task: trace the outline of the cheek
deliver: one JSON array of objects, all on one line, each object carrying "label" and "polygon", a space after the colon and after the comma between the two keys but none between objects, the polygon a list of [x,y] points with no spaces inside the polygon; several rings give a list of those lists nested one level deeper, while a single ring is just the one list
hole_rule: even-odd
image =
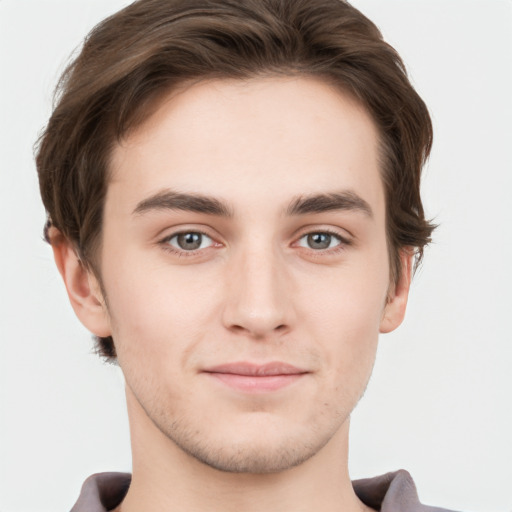
[{"label": "cheek", "polygon": [[355,406],[363,394],[371,375],[375,360],[378,342],[379,308],[370,316],[366,308],[359,307],[352,301],[340,303],[338,308],[332,311],[333,316],[330,321],[326,319],[325,323],[327,327],[321,339],[325,365],[327,372],[323,395],[327,408],[331,408],[340,417],[345,417]]},{"label": "cheek", "polygon": [[214,286],[205,286],[205,282],[216,282],[214,275],[200,280],[194,277],[193,266],[179,268],[174,272],[170,272],[168,266],[162,265],[150,267],[126,258],[110,268],[110,272],[105,274],[105,287],[107,294],[114,338],[120,361],[125,357],[143,358],[148,363],[151,359],[155,365],[178,365],[201,339],[205,336],[205,328],[218,313],[217,294]]},{"label": "cheek", "polygon": [[378,333],[380,321],[384,310],[389,283],[387,259],[368,258],[363,261],[351,264],[338,268],[333,268],[321,276],[312,274],[307,277],[307,282],[302,285],[302,301],[305,306],[303,313],[313,318],[318,319],[318,323],[333,333],[342,331],[348,338],[357,337],[357,333],[370,332]]},{"label": "cheek", "polygon": [[350,375],[362,371],[364,375],[371,370],[377,346],[382,306],[379,301],[371,311],[367,304],[357,303],[352,296],[346,298],[338,296],[338,302],[330,308],[330,316],[325,308],[322,332],[318,334],[316,339],[320,338],[324,351],[331,360],[332,367],[335,372],[342,375]]},{"label": "cheek", "polygon": [[310,331],[309,335],[315,339],[330,362],[329,367],[333,373],[341,377],[352,375],[358,379],[367,379],[372,368],[378,341],[379,328],[384,309],[388,286],[387,261],[362,266],[334,270],[321,287],[308,287],[315,291],[304,296],[302,301],[305,306],[298,315],[303,318],[304,326]]}]

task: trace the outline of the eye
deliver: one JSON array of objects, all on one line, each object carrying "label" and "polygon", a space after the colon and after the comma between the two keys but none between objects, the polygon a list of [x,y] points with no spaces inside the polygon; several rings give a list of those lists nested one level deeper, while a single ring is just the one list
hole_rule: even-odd
[{"label": "eye", "polygon": [[300,238],[298,244],[300,247],[304,247],[315,250],[324,250],[333,248],[341,245],[344,242],[340,236],[325,232],[315,232],[304,235]]},{"label": "eye", "polygon": [[182,232],[174,235],[166,239],[165,242],[177,250],[186,251],[193,251],[206,248],[213,244],[213,240],[205,234],[200,232]]}]

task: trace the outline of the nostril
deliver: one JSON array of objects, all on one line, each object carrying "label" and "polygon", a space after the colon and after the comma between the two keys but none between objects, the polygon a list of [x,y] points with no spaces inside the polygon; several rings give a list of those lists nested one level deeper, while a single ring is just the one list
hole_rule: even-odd
[{"label": "nostril", "polygon": [[277,325],[274,329],[270,329],[269,331],[265,330],[260,332],[257,328],[253,328],[253,329],[236,324],[232,324],[229,328],[233,333],[242,334],[248,334],[257,338],[264,338],[272,331],[276,333],[282,334],[287,331],[288,327],[286,324]]}]

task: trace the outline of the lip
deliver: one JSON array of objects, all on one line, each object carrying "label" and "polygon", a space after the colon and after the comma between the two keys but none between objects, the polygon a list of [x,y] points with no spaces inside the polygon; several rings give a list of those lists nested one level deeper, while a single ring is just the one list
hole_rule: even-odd
[{"label": "lip", "polygon": [[221,383],[233,389],[244,392],[267,392],[276,391],[290,385],[308,374],[310,372],[283,362],[272,362],[264,364],[257,364],[246,362],[234,362],[220,365],[205,369],[203,372]]}]

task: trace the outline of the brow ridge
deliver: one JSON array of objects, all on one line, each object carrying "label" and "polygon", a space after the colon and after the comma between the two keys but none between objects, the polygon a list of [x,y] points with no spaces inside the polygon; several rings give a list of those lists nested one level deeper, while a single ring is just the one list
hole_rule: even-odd
[{"label": "brow ridge", "polygon": [[159,210],[176,210],[189,211],[224,217],[231,217],[233,214],[229,206],[218,199],[200,194],[192,194],[173,191],[167,189],[159,192],[139,202],[133,211],[134,214],[142,214],[150,211]]},{"label": "brow ridge", "polygon": [[357,211],[362,213],[371,218],[373,217],[373,212],[368,202],[351,190],[339,192],[315,194],[311,195],[299,196],[292,201],[286,210],[286,214],[291,216],[296,215],[302,215],[314,213],[322,213],[327,211],[338,210]]},{"label": "brow ridge", "polygon": [[[160,210],[176,210],[189,211],[224,217],[233,217],[233,212],[229,205],[216,198],[199,194],[184,193],[165,189],[139,202],[132,213],[141,214],[151,211]],[[352,191],[347,191],[315,194],[298,196],[291,201],[284,213],[288,216],[294,216],[319,213],[336,210],[356,211],[364,213],[368,217],[373,218],[373,212],[368,202]]]}]

